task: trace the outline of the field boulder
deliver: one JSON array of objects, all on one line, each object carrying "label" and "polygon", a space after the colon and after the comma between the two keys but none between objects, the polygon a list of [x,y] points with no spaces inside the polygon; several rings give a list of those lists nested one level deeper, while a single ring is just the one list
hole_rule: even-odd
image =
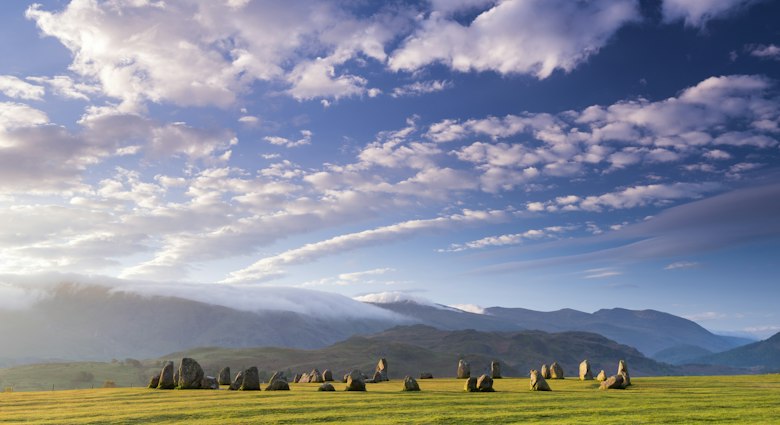
[{"label": "field boulder", "polygon": [[335,391],[335,387],[331,384],[327,382],[319,386],[317,391]]},{"label": "field boulder", "polygon": [[200,387],[200,388],[205,389],[210,389],[214,390],[219,389],[219,385],[218,381],[216,377],[208,376],[204,376],[204,377],[201,382]]},{"label": "field boulder", "polygon": [[365,380],[363,374],[357,370],[353,370],[347,375],[346,382],[346,391],[366,391]]},{"label": "field boulder", "polygon": [[600,384],[600,389],[604,390],[611,389],[623,389],[625,388],[623,379],[622,375],[613,375],[608,378]]},{"label": "field boulder", "polygon": [[285,379],[283,375],[270,380],[268,384],[265,389],[267,391],[286,391],[290,390],[289,385],[286,379]]},{"label": "field boulder", "polygon": [[488,374],[482,374],[477,380],[477,390],[480,392],[494,392],[493,385],[493,380]]},{"label": "field boulder", "polygon": [[470,378],[471,374],[470,373],[470,367],[469,363],[462,359],[458,362],[457,377],[459,379],[466,379]]},{"label": "field boulder", "polygon": [[432,373],[428,372],[423,372],[421,373],[420,374],[419,379],[433,379],[433,377]]},{"label": "field boulder", "polygon": [[582,380],[593,380],[593,375],[591,369],[590,364],[588,360],[584,360],[580,363],[579,368],[579,379]]},{"label": "field boulder", "polygon": [[404,379],[404,384],[403,391],[420,391],[420,388],[417,382],[414,378],[410,376],[406,376]]},{"label": "field boulder", "polygon": [[541,374],[541,373],[534,369],[530,371],[530,390],[535,391],[551,391],[549,385],[545,379]]}]

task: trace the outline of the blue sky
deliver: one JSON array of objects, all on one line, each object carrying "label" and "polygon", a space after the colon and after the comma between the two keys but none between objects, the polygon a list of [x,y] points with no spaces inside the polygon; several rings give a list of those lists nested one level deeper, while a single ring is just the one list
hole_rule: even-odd
[{"label": "blue sky", "polygon": [[295,286],[357,296],[413,296],[451,305],[526,307],[536,309],[654,308],[691,318],[711,329],[765,336],[780,331],[780,315],[776,314],[780,244],[780,182],[778,164],[780,132],[780,25],[780,5],[770,1],[661,1],[477,0],[298,2],[225,1],[76,0],[1,3],[0,17],[0,273],[10,276],[57,272],[107,276],[135,281],[196,282],[223,285]]}]

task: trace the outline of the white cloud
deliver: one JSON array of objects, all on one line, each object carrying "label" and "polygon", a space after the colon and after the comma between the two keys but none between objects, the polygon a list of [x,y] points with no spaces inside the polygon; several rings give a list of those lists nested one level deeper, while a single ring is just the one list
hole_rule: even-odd
[{"label": "white cloud", "polygon": [[686,261],[678,261],[680,262],[675,262],[668,265],[664,267],[664,270],[687,269],[685,268],[695,268],[700,266],[700,263],[696,262]]},{"label": "white cloud", "polygon": [[55,95],[68,99],[73,99],[89,101],[91,95],[100,92],[99,88],[94,85],[87,84],[74,81],[71,77],[62,75],[51,77],[28,77],[27,79],[34,82],[47,85]]},{"label": "white cloud", "polygon": [[495,236],[490,236],[476,240],[461,244],[451,244],[447,249],[439,249],[438,252],[458,252],[473,249],[481,249],[498,246],[507,246],[520,244],[527,240],[532,240],[536,239],[554,237],[564,231],[570,229],[559,226],[552,226],[542,229],[533,229],[521,233],[507,234]]},{"label": "white cloud", "polygon": [[468,6],[485,6],[488,2],[458,2],[445,11],[434,11],[389,59],[390,69],[413,71],[435,62],[440,62],[458,71],[494,71],[504,74],[518,73],[534,75],[538,78],[546,78],[556,69],[570,71],[600,49],[621,26],[640,18],[634,1],[595,1],[586,3],[561,0],[545,0],[527,1],[509,0],[500,2],[479,14],[472,22],[465,26],[450,18],[447,13]]},{"label": "white cloud", "polygon": [[46,90],[43,87],[31,84],[14,76],[8,75],[0,75],[0,93],[12,98],[27,100],[41,100]]},{"label": "white cloud", "polygon": [[311,138],[313,134],[310,130],[301,130],[300,132],[302,137],[297,140],[291,140],[283,137],[275,136],[268,136],[263,139],[274,145],[286,147],[287,148],[298,147],[311,144]]},{"label": "white cloud", "polygon": [[585,274],[584,279],[599,279],[612,277],[622,275],[623,272],[609,268],[598,268],[596,269],[590,269],[583,272]]},{"label": "white cloud", "polygon": [[[47,114],[40,110],[31,107],[25,104],[9,102],[0,102],[0,131],[7,130],[11,130],[22,127],[32,127],[48,123],[49,121]],[[2,142],[0,146],[8,144],[6,142]]]},{"label": "white cloud", "polygon": [[713,19],[725,18],[746,8],[762,0],[663,0],[662,7],[662,12],[664,20],[670,22],[678,20],[684,20],[686,26],[701,27],[705,26],[707,22]]},{"label": "white cloud", "polygon": [[353,297],[353,299],[364,303],[383,304],[410,302],[425,305],[433,305],[433,302],[424,298],[412,295],[408,293],[396,291],[390,291],[386,292],[374,293]]},{"label": "white cloud", "polygon": [[691,314],[687,314],[682,316],[684,318],[693,321],[700,321],[717,320],[727,318],[728,316],[727,314],[710,311],[705,312]]},{"label": "white cloud", "polygon": [[417,96],[445,90],[450,88],[453,86],[452,82],[444,80],[431,80],[427,81],[418,81],[402,86],[394,88],[391,94],[392,97],[396,98],[400,97]]},{"label": "white cloud", "polygon": [[486,314],[485,308],[479,306],[474,304],[454,304],[448,306],[450,307],[470,313],[483,315]]},{"label": "white cloud", "polygon": [[767,45],[754,45],[746,46],[746,50],[753,56],[764,59],[769,59],[780,60],[780,47],[773,44]]}]

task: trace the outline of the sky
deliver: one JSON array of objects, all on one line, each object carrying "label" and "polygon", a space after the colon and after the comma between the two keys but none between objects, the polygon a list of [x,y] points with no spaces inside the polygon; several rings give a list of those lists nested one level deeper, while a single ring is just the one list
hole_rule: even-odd
[{"label": "sky", "polygon": [[192,292],[207,287],[297,287],[360,297],[383,296],[419,298],[476,309],[495,305],[543,310],[570,308],[591,312],[603,308],[657,309],[689,318],[712,330],[765,337],[779,331],[780,263],[780,2],[753,0],[434,0],[426,1],[80,0],[0,2],[0,275],[20,277],[62,273],[180,287]]}]

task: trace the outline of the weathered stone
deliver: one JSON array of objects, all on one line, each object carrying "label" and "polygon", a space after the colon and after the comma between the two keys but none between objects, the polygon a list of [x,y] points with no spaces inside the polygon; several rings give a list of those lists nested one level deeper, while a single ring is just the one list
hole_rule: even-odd
[{"label": "weathered stone", "polygon": [[470,378],[470,367],[469,363],[462,359],[458,362],[457,377],[459,379],[466,379]]},{"label": "weathered stone", "polygon": [[272,376],[266,381],[270,384],[271,383],[275,380],[279,380],[279,379],[283,380],[287,383],[287,379],[283,371],[277,371],[272,374]]},{"label": "weathered stone", "polygon": [[366,391],[365,380],[363,375],[359,370],[354,370],[347,375],[346,386],[345,391]]},{"label": "weathered stone", "polygon": [[550,379],[551,378],[550,373],[550,371],[547,365],[545,364],[544,363],[541,367],[541,376],[546,379]]},{"label": "weathered stone", "polygon": [[279,378],[271,380],[264,390],[268,391],[285,391],[290,390],[288,382],[280,376]]},{"label": "weathered stone", "polygon": [[381,382],[385,380],[381,372],[376,370],[373,376],[370,381],[370,382],[375,383]]},{"label": "weathered stone", "polygon": [[464,387],[464,390],[468,392],[477,392],[477,377],[468,377],[466,383]]},{"label": "weathered stone", "polygon": [[593,375],[591,369],[590,364],[588,360],[584,360],[580,363],[579,368],[579,379],[582,380],[593,380]]},{"label": "weathered stone", "polygon": [[293,379],[294,384],[295,383],[299,383],[302,377],[302,374],[298,373],[296,373]]},{"label": "weathered stone", "polygon": [[197,361],[191,358],[182,358],[180,364],[178,386],[181,389],[200,389],[204,374],[203,370]]},{"label": "weathered stone", "polygon": [[404,384],[403,391],[420,391],[420,389],[419,385],[416,380],[412,377],[407,375],[404,379]]},{"label": "weathered stone", "polygon": [[424,373],[420,373],[419,379],[433,379],[433,377],[432,373],[426,372],[422,372]]},{"label": "weathered stone", "polygon": [[319,386],[317,391],[335,391],[335,387],[331,384],[326,382]]},{"label": "weathered stone", "polygon": [[241,385],[239,389],[243,391],[260,391],[260,382],[258,368],[253,366],[245,370],[243,374],[243,380]]},{"label": "weathered stone", "polygon": [[536,370],[530,370],[530,390],[535,391],[552,391],[549,385],[541,373]]},{"label": "weathered stone", "polygon": [[236,375],[236,376],[232,383],[229,387],[229,390],[239,390],[243,382],[244,375],[244,371],[239,371]]},{"label": "weathered stone", "polygon": [[600,389],[604,390],[609,389],[623,389],[625,388],[623,379],[622,375],[613,375],[608,378],[600,384]]},{"label": "weathered stone", "polygon": [[564,379],[563,369],[562,368],[557,362],[553,362],[549,369],[550,375],[550,379]]},{"label": "weathered stone", "polygon": [[626,363],[624,360],[620,360],[619,363],[618,368],[618,372],[617,370],[618,375],[623,375],[624,380],[624,384],[622,384],[626,387],[631,385],[630,377]]},{"label": "weathered stone", "polygon": [[148,388],[154,389],[158,388],[160,378],[160,374],[154,374],[150,379],[148,386]]},{"label": "weathered stone", "polygon": [[346,383],[348,379],[349,375],[349,373],[348,373],[343,376],[342,383]]},{"label": "weathered stone", "polygon": [[309,381],[307,382],[314,383],[320,383],[324,382],[322,375],[322,374],[319,370],[315,368],[309,374]]},{"label": "weathered stone", "polygon": [[309,374],[305,372],[302,374],[301,375],[299,381],[299,383],[309,383]]},{"label": "weathered stone", "polygon": [[178,384],[180,378],[179,374],[179,370],[178,369],[174,369],[173,380],[175,384]]},{"label": "weathered stone", "polygon": [[380,358],[378,362],[375,370],[374,381],[376,382],[385,381],[389,381],[388,368],[388,361],[384,358]]},{"label": "weathered stone", "polygon": [[599,373],[596,378],[596,380],[602,382],[606,380],[607,378],[604,370],[602,369]]},{"label": "weathered stone", "polygon": [[174,380],[174,365],[173,361],[167,361],[163,367],[160,374],[157,389],[173,389],[176,387],[176,383]]},{"label": "weathered stone", "polygon": [[205,389],[212,389],[214,390],[219,389],[219,384],[217,378],[210,376],[205,376],[202,380],[200,386],[200,388]]},{"label": "weathered stone", "polygon": [[490,372],[490,376],[494,379],[500,379],[502,378],[501,373],[501,369],[500,362],[498,361],[494,361],[492,362],[491,363]]},{"label": "weathered stone", "polygon": [[327,382],[331,382],[335,380],[333,378],[332,371],[329,369],[325,369],[322,373],[322,375],[323,381]]},{"label": "weathered stone", "polygon": [[230,375],[231,375],[230,367],[224,367],[224,368],[220,370],[218,377],[218,383],[221,385],[231,385],[231,379]]},{"label": "weathered stone", "polygon": [[489,375],[483,374],[478,378],[477,383],[477,390],[480,392],[494,392],[493,385],[493,379]]}]

